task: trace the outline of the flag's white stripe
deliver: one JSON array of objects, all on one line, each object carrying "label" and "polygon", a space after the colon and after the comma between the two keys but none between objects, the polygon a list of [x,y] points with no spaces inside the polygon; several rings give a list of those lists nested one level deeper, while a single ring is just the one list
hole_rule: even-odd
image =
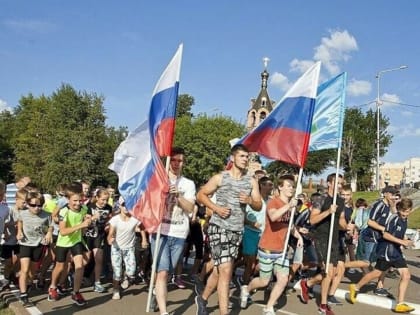
[{"label": "flag's white stripe", "polygon": [[283,98],[278,104],[281,104],[284,98],[301,97],[316,98],[316,94],[318,82],[319,81],[311,78],[318,78],[320,72],[321,62],[319,61],[313,65],[307,72],[298,79],[291,89],[287,92]]},{"label": "flag's white stripe", "polygon": [[175,84],[175,82],[179,82],[181,65],[182,54],[183,48],[183,44],[180,45],[176,53],[161,76],[157,84],[156,85],[152,95],[155,95],[160,92],[166,89],[173,87]]}]

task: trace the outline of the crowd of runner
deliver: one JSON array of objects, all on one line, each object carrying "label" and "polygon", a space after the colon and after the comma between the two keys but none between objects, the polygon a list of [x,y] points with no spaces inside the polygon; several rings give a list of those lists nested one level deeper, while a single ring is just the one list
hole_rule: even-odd
[{"label": "crowd of runner", "polygon": [[274,178],[261,169],[252,174],[247,171],[249,154],[245,145],[235,145],[231,151],[231,168],[216,175],[196,191],[195,183],[181,174],[186,157],[183,148],[173,148],[169,164],[169,175],[170,188],[160,229],[159,245],[157,234],[148,234],[142,225],[125,206],[123,198],[115,199],[115,189],[111,187],[90,187],[90,183],[81,181],[59,184],[54,196],[41,193],[28,177],[22,177],[15,183],[6,185],[0,181],[0,233],[3,237],[1,252],[4,268],[4,280],[0,284],[0,290],[12,285],[19,286],[21,303],[26,307],[33,305],[29,297],[31,287],[47,290],[48,301],[55,301],[67,295],[80,307],[87,303],[80,291],[82,287],[90,285],[99,295],[107,291],[106,281],[112,280],[112,299],[119,300],[131,284],[147,284],[151,281],[152,257],[156,257],[156,272],[151,303],[151,309],[167,315],[167,302],[168,282],[172,281],[179,289],[186,289],[183,271],[194,248],[194,261],[187,269],[196,293],[195,301],[198,315],[208,314],[207,299],[217,290],[220,315],[228,314],[232,306],[229,300],[231,288],[236,280],[240,287],[240,307],[246,309],[252,301],[252,294],[257,290],[270,286],[270,294],[263,309],[265,315],[275,314],[275,305],[290,283],[298,283],[297,295],[304,304],[314,297],[313,286],[321,284],[319,314],[333,315],[332,306],[343,303],[334,295],[346,271],[350,274],[363,273],[360,281],[349,286],[349,303],[355,303],[360,289],[371,281],[377,279],[376,295],[394,298],[384,287],[384,277],[400,277],[397,301],[394,311],[404,313],[415,310],[403,300],[411,277],[400,248],[412,246],[412,242],[405,238],[408,216],[412,210],[412,200],[401,197],[396,187],[386,186],[382,192],[384,196],[369,206],[365,199],[353,200],[351,187],[343,183],[343,176],[331,173],[326,179],[327,187],[309,196],[304,193],[296,195],[296,178],[292,175],[284,175]]}]

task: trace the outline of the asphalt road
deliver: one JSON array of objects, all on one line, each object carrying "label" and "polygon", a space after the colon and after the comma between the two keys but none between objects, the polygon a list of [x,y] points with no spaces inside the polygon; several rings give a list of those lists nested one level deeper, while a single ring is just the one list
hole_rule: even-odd
[{"label": "asphalt road", "polygon": [[[86,287],[81,290],[88,302],[83,308],[73,305],[69,295],[56,302],[48,302],[46,292],[35,290],[30,293],[31,300],[36,303],[36,308],[24,309],[15,302],[13,309],[22,314],[58,314],[62,315],[73,314],[145,314],[148,287],[144,285],[134,285],[123,292],[121,300],[111,300],[111,291],[102,294],[93,292],[92,287]],[[195,293],[191,282],[189,282],[186,289],[178,289],[173,284],[169,284],[168,311],[178,315],[184,314],[191,315],[196,314],[196,308],[194,302]],[[301,315],[318,314],[316,300],[312,300],[306,305],[301,303],[297,297],[298,291],[280,298],[277,307],[277,314]],[[408,291],[406,301],[415,303],[419,301],[420,283],[420,250],[408,250],[406,254],[412,276]],[[233,306],[231,314],[261,314],[264,301],[268,300],[269,290],[261,290],[253,295],[254,303],[244,310],[239,309],[239,287],[231,290]],[[359,303],[352,305],[344,301],[342,306],[332,307],[337,315],[352,315],[359,314],[380,315],[393,313],[391,310]],[[217,294],[213,294],[209,301],[208,308],[210,314],[219,314],[217,307]],[[386,285],[394,295],[397,295],[398,279],[386,279]],[[347,290],[350,279],[344,278],[340,286],[340,290]],[[3,297],[8,297],[13,300],[13,293],[3,293]],[[371,295],[372,286],[367,286],[366,293]],[[353,276],[353,282],[359,278],[357,274]],[[111,287],[110,282],[106,286]],[[185,280],[189,281],[186,275]]]}]

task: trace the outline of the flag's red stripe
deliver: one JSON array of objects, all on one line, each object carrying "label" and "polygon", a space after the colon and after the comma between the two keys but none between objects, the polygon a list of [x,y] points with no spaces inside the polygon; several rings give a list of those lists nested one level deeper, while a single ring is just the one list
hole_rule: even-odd
[{"label": "flag's red stripe", "polygon": [[[266,128],[260,130],[256,130],[247,136],[243,143],[247,146],[250,152],[257,152],[268,158],[274,159],[303,167],[305,160],[309,138],[309,134],[295,129],[285,128],[278,128],[280,129]],[[284,145],[285,142],[291,145]]]},{"label": "flag's red stripe", "polygon": [[167,175],[162,163],[158,163],[156,170],[152,175],[146,189],[136,204],[133,210],[133,215],[142,222],[148,232],[155,232],[161,221],[163,216],[165,206],[165,202],[168,191]]}]

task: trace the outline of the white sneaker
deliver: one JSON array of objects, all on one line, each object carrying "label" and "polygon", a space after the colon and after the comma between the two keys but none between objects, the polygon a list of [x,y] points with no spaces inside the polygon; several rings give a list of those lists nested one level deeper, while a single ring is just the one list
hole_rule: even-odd
[{"label": "white sneaker", "polygon": [[243,285],[242,287],[241,285],[241,289],[240,300],[241,298],[240,305],[243,310],[244,309],[246,308],[248,304],[248,300],[249,296],[248,287],[247,285]]},{"label": "white sneaker", "polygon": [[120,286],[121,284],[121,288],[125,290],[126,289],[129,287],[129,281],[126,277],[121,283]]},{"label": "white sneaker", "polygon": [[276,315],[275,311],[273,309],[269,309],[263,308],[263,313],[261,314],[266,315]]},{"label": "white sneaker", "polygon": [[120,297],[120,293],[119,290],[114,290],[112,295],[112,299],[114,300],[118,300],[122,297]]}]

